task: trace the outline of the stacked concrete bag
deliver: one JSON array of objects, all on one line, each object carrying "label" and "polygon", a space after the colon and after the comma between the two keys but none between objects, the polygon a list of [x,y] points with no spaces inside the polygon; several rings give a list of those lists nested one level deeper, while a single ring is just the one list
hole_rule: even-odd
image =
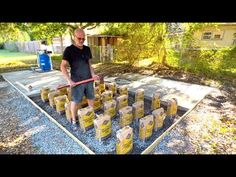
[{"label": "stacked concrete bag", "polygon": [[121,108],[128,106],[128,96],[126,95],[120,95],[122,96],[118,96],[116,99],[117,103],[117,108],[118,112]]},{"label": "stacked concrete bag", "polygon": [[116,101],[112,99],[112,100],[104,102],[103,104],[104,114],[107,115],[108,115],[112,118],[114,118],[116,115],[116,111],[117,113],[116,108]]},{"label": "stacked concrete bag", "polygon": [[159,92],[155,92],[152,96],[151,110],[153,111],[154,110],[160,108],[160,102],[161,104],[160,97],[160,93]]},{"label": "stacked concrete bag", "polygon": [[94,105],[94,111],[96,111],[102,108],[101,99],[100,95],[99,94],[95,94]]},{"label": "stacked concrete bag", "polygon": [[154,118],[154,130],[156,131],[162,128],[163,126],[166,115],[163,108],[158,108],[160,109],[157,109],[153,111],[152,110],[152,114]]},{"label": "stacked concrete bag", "polygon": [[57,89],[59,93],[59,95],[67,95],[67,87],[62,87],[64,88]]},{"label": "stacked concrete bag", "polygon": [[48,87],[42,87],[40,90],[41,100],[44,102],[48,102],[49,101],[48,94],[50,92],[50,88]]},{"label": "stacked concrete bag", "polygon": [[143,117],[144,117],[144,101],[138,101],[132,104],[133,112],[134,120],[136,120],[136,121]]},{"label": "stacked concrete bag", "polygon": [[96,119],[94,121],[95,132],[95,136],[99,141],[104,140],[111,136],[112,128],[111,119],[109,115],[105,115],[101,114],[99,115],[98,115]]},{"label": "stacked concrete bag", "polygon": [[55,103],[56,107],[56,111],[61,115],[65,113],[65,103],[68,103],[69,101],[67,97],[67,95],[61,95],[63,96],[58,96],[54,98]]},{"label": "stacked concrete bag", "polygon": [[56,107],[54,98],[58,96],[60,96],[59,92],[54,90],[52,92],[51,90],[48,94],[49,101],[49,105],[54,108]]},{"label": "stacked concrete bag", "polygon": [[77,112],[78,116],[81,129],[85,132],[94,126],[94,120],[95,114],[93,108],[94,107],[88,106],[87,107],[79,109]]},{"label": "stacked concrete bag", "polygon": [[101,94],[102,101],[104,104],[104,102],[112,100],[113,96],[113,95],[112,91],[106,91]]},{"label": "stacked concrete bag", "polygon": [[127,95],[128,97],[128,87],[125,85],[121,85],[123,86],[118,86],[117,89],[117,93],[120,95]]},{"label": "stacked concrete bag", "polygon": [[167,105],[167,114],[166,112],[167,116],[175,116],[177,114],[177,110],[178,106],[177,101],[175,98],[171,98],[173,99],[168,100]]},{"label": "stacked concrete bag", "polygon": [[104,81],[100,81],[99,87],[100,93],[103,93],[105,90],[105,85]]},{"label": "stacked concrete bag", "polygon": [[116,153],[119,154],[127,154],[131,152],[132,152],[133,148],[133,130],[130,126],[126,126],[116,132],[116,139],[117,137],[116,146]]},{"label": "stacked concrete bag", "polygon": [[131,124],[133,120],[133,115],[132,108],[131,106],[127,106],[119,110],[120,119],[119,123],[121,127],[123,127],[127,125],[130,125]]},{"label": "stacked concrete bag", "polygon": [[137,89],[135,92],[135,102],[140,101],[144,101],[144,89]]},{"label": "stacked concrete bag", "polygon": [[153,130],[154,126],[154,120],[153,115],[148,115],[140,119],[139,126],[139,139],[143,141],[144,141],[150,138],[152,135]]},{"label": "stacked concrete bag", "polygon": [[113,83],[105,83],[105,86],[106,90],[112,91],[113,98],[116,94],[117,92],[117,86],[115,82],[111,82]]},{"label": "stacked concrete bag", "polygon": [[97,86],[98,87],[94,87],[94,94],[97,95],[95,94],[101,95],[101,93],[99,87]]}]

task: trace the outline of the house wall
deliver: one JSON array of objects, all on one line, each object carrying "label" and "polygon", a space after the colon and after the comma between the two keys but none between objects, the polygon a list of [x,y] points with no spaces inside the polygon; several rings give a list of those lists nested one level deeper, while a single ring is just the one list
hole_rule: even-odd
[{"label": "house wall", "polygon": [[[234,37],[234,33],[236,33],[236,25],[231,26],[227,25],[221,25],[223,26],[213,27],[207,27],[201,31],[199,31],[194,34],[194,38],[196,39],[197,44],[204,48],[224,47],[228,47],[233,45]],[[212,32],[212,34],[211,39],[203,39],[203,33],[205,32]],[[213,36],[216,34],[221,34],[221,38],[219,39],[213,39]]]}]

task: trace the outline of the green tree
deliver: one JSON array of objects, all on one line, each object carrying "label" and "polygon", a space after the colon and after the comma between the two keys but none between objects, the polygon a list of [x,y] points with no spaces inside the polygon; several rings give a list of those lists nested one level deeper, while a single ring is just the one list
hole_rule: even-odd
[{"label": "green tree", "polygon": [[26,41],[30,39],[30,38],[27,32],[23,30],[20,29],[16,23],[0,23],[0,48],[3,48],[3,44],[8,41]]},{"label": "green tree", "polygon": [[108,24],[103,34],[109,34],[118,35],[122,36],[123,40],[118,44],[116,51],[116,59],[119,60],[128,61],[129,64],[134,65],[138,63],[140,59],[145,58],[151,57],[157,55],[160,60],[162,64],[167,65],[166,56],[167,58],[167,53],[166,48],[169,43],[167,36],[167,23],[114,23]]},{"label": "green tree", "polygon": [[94,28],[95,28],[101,24],[99,23],[94,23],[90,22],[86,23],[81,22],[79,23],[66,23],[67,28],[71,38],[71,42],[74,43],[73,34],[74,36],[74,31],[78,28],[86,29],[90,30]]},{"label": "green tree", "polygon": [[75,29],[79,27],[80,28],[85,29],[85,28],[89,29],[87,30],[92,29],[99,25],[101,23],[19,23],[18,25],[20,29],[27,31],[30,35],[32,40],[38,40],[45,39],[50,44],[52,43],[52,39],[55,37],[61,37],[62,39],[62,35],[67,33],[68,32],[71,38],[71,42],[73,43],[73,34]]},{"label": "green tree", "polygon": [[61,23],[18,23],[18,27],[23,30],[27,31],[31,38],[31,40],[42,40],[42,39],[46,40],[48,44],[51,44],[54,37],[61,36],[66,33],[67,27],[65,24]]}]

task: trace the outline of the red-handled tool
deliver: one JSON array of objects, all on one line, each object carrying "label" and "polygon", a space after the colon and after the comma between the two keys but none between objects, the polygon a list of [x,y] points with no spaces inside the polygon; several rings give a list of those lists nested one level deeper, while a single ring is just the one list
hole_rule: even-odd
[{"label": "red-handled tool", "polygon": [[[85,83],[90,82],[95,80],[99,80],[99,77],[97,76],[95,77],[93,77],[89,79],[80,81],[75,83],[75,86]],[[69,87],[71,86],[68,84],[67,85],[59,86],[58,85],[57,90],[62,88]]]}]

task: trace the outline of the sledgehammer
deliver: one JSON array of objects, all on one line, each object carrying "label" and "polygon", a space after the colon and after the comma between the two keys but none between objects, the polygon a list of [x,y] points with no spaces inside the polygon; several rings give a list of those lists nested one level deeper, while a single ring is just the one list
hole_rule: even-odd
[{"label": "sledgehammer", "polygon": [[[75,86],[85,83],[97,80],[100,80],[100,77],[98,76],[94,77],[93,77],[89,79],[80,81],[75,83]],[[62,88],[69,87],[71,86],[68,84],[66,85],[59,86],[58,85],[57,90]]]}]

